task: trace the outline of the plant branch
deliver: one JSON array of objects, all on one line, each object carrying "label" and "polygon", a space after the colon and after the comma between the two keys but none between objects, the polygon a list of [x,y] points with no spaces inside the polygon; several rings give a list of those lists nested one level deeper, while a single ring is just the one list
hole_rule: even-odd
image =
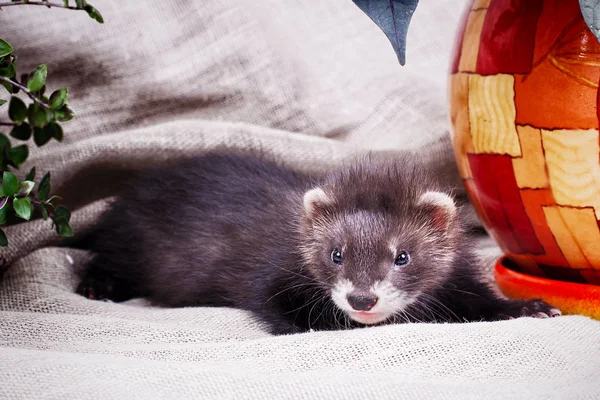
[{"label": "plant branch", "polygon": [[12,122],[6,122],[0,121],[0,126],[16,126],[19,124]]},{"label": "plant branch", "polygon": [[29,91],[28,88],[23,85],[22,85],[17,82],[5,77],[0,76],[0,80],[17,87],[20,89],[25,93],[33,100],[43,107],[49,109],[51,109],[50,105],[37,98],[34,94]]},{"label": "plant branch", "polygon": [[0,3],[0,8],[5,7],[23,5],[30,5],[45,6],[49,8],[53,7],[58,8],[62,8],[76,10],[82,10],[82,8],[75,6],[65,6],[61,4],[56,3],[52,3],[44,1],[31,1],[27,2],[23,1],[14,1],[16,2]]}]

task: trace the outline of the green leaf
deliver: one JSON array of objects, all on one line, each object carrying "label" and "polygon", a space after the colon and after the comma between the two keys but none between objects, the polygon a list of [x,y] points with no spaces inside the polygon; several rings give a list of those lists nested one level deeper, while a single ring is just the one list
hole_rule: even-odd
[{"label": "green leaf", "polygon": [[1,85],[5,87],[9,94],[13,94],[13,87],[12,85],[7,83],[8,82],[0,82]]},{"label": "green leaf", "polygon": [[56,116],[56,120],[60,122],[67,122],[74,118],[74,114],[71,108],[66,105],[61,108],[57,110],[54,110],[55,116]]},{"label": "green leaf", "polygon": [[101,16],[100,12],[91,5],[87,4],[84,8],[84,9],[92,19],[93,19],[100,23],[104,23],[103,17]]},{"label": "green leaf", "polygon": [[55,114],[53,110],[51,109],[46,109],[47,115],[47,123],[54,122],[55,120]]},{"label": "green leaf", "polygon": [[52,137],[50,136],[49,132],[41,128],[34,128],[34,135],[33,133],[35,143],[38,147],[42,147],[50,141]]},{"label": "green leaf", "polygon": [[17,216],[22,219],[26,220],[30,220],[33,210],[33,208],[30,197],[26,197],[24,198],[15,198],[13,201],[13,208]]},{"label": "green leaf", "polygon": [[6,235],[2,229],[0,229],[0,247],[4,247],[8,245],[8,241]]},{"label": "green leaf", "polygon": [[62,200],[62,197],[55,195],[54,195],[50,198],[43,203],[48,204],[52,204],[53,201],[58,200]]},{"label": "green leaf", "polygon": [[15,65],[11,63],[12,64],[9,64],[5,67],[0,67],[0,76],[8,78],[12,78],[15,76],[16,72]]},{"label": "green leaf", "polygon": [[63,223],[58,225],[58,234],[62,237],[73,237],[74,235],[74,233],[72,229],[69,225],[68,223]]},{"label": "green leaf", "polygon": [[42,216],[45,222],[48,218],[48,213],[44,205],[40,205],[39,208],[42,214]]},{"label": "green leaf", "polygon": [[71,214],[67,207],[63,205],[60,205],[55,208],[54,213],[54,220],[57,225],[63,224],[64,223],[68,223],[70,220]]},{"label": "green leaf", "polygon": [[[4,134],[0,133],[0,171],[6,169],[6,158],[5,154],[9,149],[10,151],[11,145],[8,139]],[[2,186],[0,183],[0,196],[3,196],[3,191]]]},{"label": "green leaf", "polygon": [[84,8],[85,5],[86,7],[86,1],[84,0],[75,0],[76,6],[79,8]]},{"label": "green leaf", "polygon": [[6,103],[8,101],[1,99],[0,100],[0,106]]},{"label": "green leaf", "polygon": [[2,39],[0,39],[0,57],[3,57],[12,53],[14,50],[12,46],[4,40]]},{"label": "green leaf", "polygon": [[[0,133],[0,172],[5,169],[6,169],[6,155],[5,157],[6,152],[10,150],[11,146],[11,144],[9,140],[4,134]],[[0,196],[2,196],[2,186],[0,183]]]},{"label": "green leaf", "polygon": [[9,159],[14,163],[17,168],[28,158],[28,148],[25,144],[20,146],[16,146],[9,150],[8,155]]},{"label": "green leaf", "polygon": [[12,173],[6,170],[3,174],[3,179],[2,186],[3,196],[12,196],[16,193],[19,188],[19,181],[17,177]]},{"label": "green leaf", "polygon": [[47,122],[47,114],[46,109],[36,104],[30,104],[28,111],[28,118],[30,123],[35,127],[41,128],[45,126]]},{"label": "green leaf", "polygon": [[26,180],[25,180],[21,182],[20,187],[18,193],[19,196],[28,196],[31,192],[35,185],[35,182]]},{"label": "green leaf", "polygon": [[32,134],[32,130],[30,125],[26,122],[21,123],[23,124],[14,127],[11,131],[10,135],[15,138],[20,140],[24,140],[25,141],[30,139]]},{"label": "green leaf", "polygon": [[23,122],[27,115],[27,107],[23,101],[19,98],[13,95],[10,100],[8,112],[9,117],[12,121],[19,122]]},{"label": "green leaf", "polygon": [[69,0],[63,0],[64,7],[69,7]]},{"label": "green leaf", "polygon": [[38,200],[43,202],[47,200],[51,189],[50,180],[50,172],[48,172],[42,179],[39,184],[37,196]]},{"label": "green leaf", "polygon": [[44,63],[38,66],[30,73],[28,82],[27,83],[27,87],[29,91],[34,92],[38,91],[44,86],[47,76],[47,67]]},{"label": "green leaf", "polygon": [[3,146],[10,143],[9,139],[4,134],[0,132],[0,150],[2,150]]},{"label": "green leaf", "polygon": [[49,103],[52,109],[59,109],[65,105],[67,101],[68,95],[68,89],[64,88],[62,88],[57,90],[52,93],[49,99]]},{"label": "green leaf", "polygon": [[30,181],[34,181],[35,179],[36,172],[36,168],[34,167],[32,167],[32,168],[27,175],[25,179]]},{"label": "green leaf", "polygon": [[61,127],[57,123],[53,122],[52,122],[42,129],[45,131],[45,135],[50,135],[50,137],[55,139],[59,142],[63,141],[63,131]]},{"label": "green leaf", "polygon": [[[4,225],[7,222],[8,212],[10,208],[11,207],[6,206],[1,208],[0,209],[0,225]],[[8,198],[6,198],[6,199],[8,203]]]}]

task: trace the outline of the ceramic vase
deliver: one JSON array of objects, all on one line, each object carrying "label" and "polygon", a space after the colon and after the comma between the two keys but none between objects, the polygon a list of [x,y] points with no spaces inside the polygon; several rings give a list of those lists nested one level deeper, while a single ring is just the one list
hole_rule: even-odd
[{"label": "ceramic vase", "polygon": [[496,267],[496,276],[502,290],[511,297],[541,297],[572,313],[581,313],[600,318],[600,151],[599,122],[600,44],[584,22],[578,0],[476,0],[469,5],[459,29],[450,70],[449,95],[453,146],[460,173],[472,202],[486,229],[504,251],[505,257]]}]

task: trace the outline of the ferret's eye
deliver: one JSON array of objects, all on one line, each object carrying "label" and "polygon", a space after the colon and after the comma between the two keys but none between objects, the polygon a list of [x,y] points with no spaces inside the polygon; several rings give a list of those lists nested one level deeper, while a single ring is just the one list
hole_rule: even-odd
[{"label": "ferret's eye", "polygon": [[337,249],[333,249],[330,256],[332,261],[336,264],[340,265],[341,263],[342,265],[342,256],[341,252]]},{"label": "ferret's eye", "polygon": [[410,258],[409,254],[405,251],[401,251],[398,255],[395,260],[395,266],[398,267],[403,267],[409,264],[410,262]]}]

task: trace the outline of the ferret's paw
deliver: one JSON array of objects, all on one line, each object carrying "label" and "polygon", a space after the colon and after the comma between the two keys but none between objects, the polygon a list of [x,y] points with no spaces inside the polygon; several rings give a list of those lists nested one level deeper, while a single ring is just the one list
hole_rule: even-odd
[{"label": "ferret's paw", "polygon": [[86,276],[79,285],[75,292],[89,299],[94,300],[102,300],[108,297],[112,290],[112,284],[110,280],[102,279],[98,279],[91,276]]},{"label": "ferret's paw", "polygon": [[560,310],[548,304],[541,300],[530,300],[525,302],[522,306],[520,310],[520,317],[548,318],[551,318],[559,316],[562,314]]},{"label": "ferret's paw", "polygon": [[508,320],[522,317],[545,318],[551,318],[559,316],[562,314],[560,310],[538,299],[532,300],[508,301],[489,319],[494,320]]}]

